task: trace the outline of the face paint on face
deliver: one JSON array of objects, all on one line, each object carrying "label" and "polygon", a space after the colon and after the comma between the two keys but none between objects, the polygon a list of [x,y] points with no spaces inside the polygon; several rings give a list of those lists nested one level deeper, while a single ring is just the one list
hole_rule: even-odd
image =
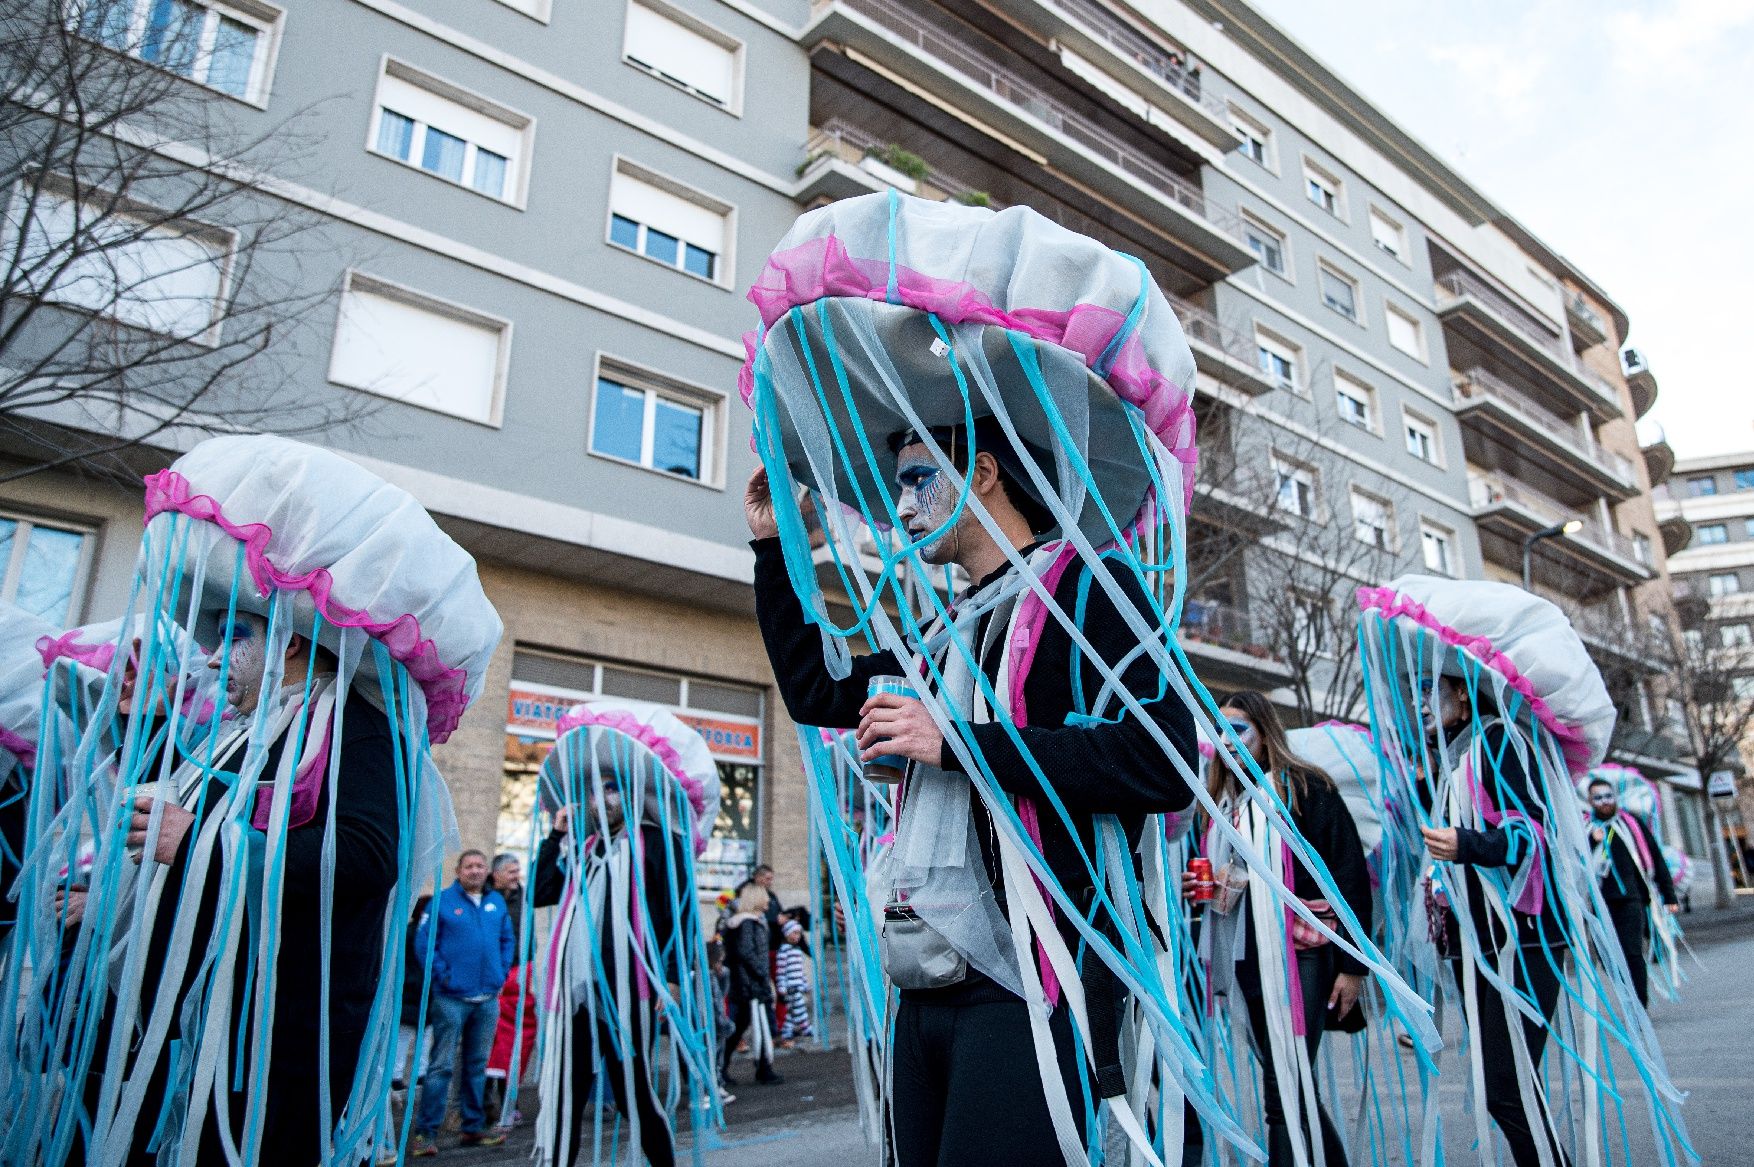
[{"label": "face paint on face", "polygon": [[241,714],[246,715],[254,712],[260,700],[267,653],[267,622],[265,618],[252,614],[240,614],[221,630],[220,646],[208,661],[208,668],[220,670],[229,648],[229,664],[225,669],[226,700]]},{"label": "face paint on face", "polygon": [[1428,736],[1435,736],[1439,727],[1451,735],[1464,724],[1470,715],[1461,684],[1452,677],[1441,677],[1436,682],[1422,681],[1420,687],[1423,726]]},{"label": "face paint on face", "polygon": [[1259,733],[1251,718],[1244,712],[1234,709],[1227,709],[1222,711],[1230,729],[1235,736],[1235,741],[1228,734],[1223,738],[1225,747],[1235,757],[1239,741],[1242,748],[1259,763],[1263,761],[1261,757],[1261,743]]},{"label": "face paint on face", "polygon": [[604,820],[605,833],[613,834],[621,830],[624,823],[624,812],[621,793],[618,786],[611,783],[604,786],[602,794],[602,809]]},{"label": "face paint on face", "polygon": [[1597,788],[1590,791],[1589,800],[1593,811],[1597,817],[1604,819],[1612,818],[1617,810],[1617,801],[1615,793],[1611,789]]},{"label": "face paint on face", "polygon": [[920,548],[921,558],[929,564],[942,564],[953,559],[956,543],[954,529],[943,530],[956,510],[957,494],[949,474],[932,457],[923,443],[902,448],[898,456],[896,480],[901,489],[897,513],[911,542],[942,532]]}]

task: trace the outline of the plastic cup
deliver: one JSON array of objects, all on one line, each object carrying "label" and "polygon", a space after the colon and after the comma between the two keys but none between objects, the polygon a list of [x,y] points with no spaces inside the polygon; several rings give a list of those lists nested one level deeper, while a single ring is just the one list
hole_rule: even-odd
[{"label": "plastic cup", "polygon": [[[126,816],[133,813],[137,799],[143,796],[167,802],[174,802],[176,793],[175,783],[167,780],[160,780],[124,787],[123,808]],[[126,849],[129,855],[137,857],[143,853],[143,845],[129,845]]]},{"label": "plastic cup", "polygon": [[[863,762],[863,776],[870,781],[888,784],[899,783],[904,776],[909,760],[902,755],[881,755]],[[870,679],[868,686],[868,696],[874,697],[880,694],[893,694],[917,699],[917,693],[910,679],[900,676],[877,676]]]}]

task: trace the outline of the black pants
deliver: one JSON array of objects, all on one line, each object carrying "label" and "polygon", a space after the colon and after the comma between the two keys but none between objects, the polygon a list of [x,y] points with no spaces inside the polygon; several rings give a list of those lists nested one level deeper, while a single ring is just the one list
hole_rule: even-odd
[{"label": "black pants", "polygon": [[[644,1053],[645,1037],[641,1011],[636,1005],[631,1068],[626,1066],[615,1054],[614,1038],[606,1022],[599,1019],[595,1026],[597,1047],[602,1053],[602,1068],[618,1110],[624,1117],[630,1113],[625,1069],[630,1068],[634,1092],[633,1109],[637,1111],[642,1152],[652,1167],[674,1167],[674,1141],[667,1117],[659,1106]],[[588,1012],[580,1009],[572,1017],[570,1050],[554,1051],[561,1060],[561,1081],[570,1082],[571,1092],[566,1164],[576,1161],[581,1151],[585,1108],[592,1103],[596,1082],[596,1064],[592,1053],[593,1023]],[[557,1099],[553,1106],[543,1105],[540,1119],[551,1133],[559,1120],[562,1108]],[[559,1146],[551,1134],[551,1145]]]},{"label": "black pants", "polygon": [[[1257,966],[1252,962],[1237,965],[1237,982],[1246,1007],[1251,1031],[1262,1068],[1262,1090],[1268,1146],[1268,1167],[1295,1167],[1296,1157],[1278,1085],[1281,1071],[1273,1057],[1267,1029],[1266,1006]],[[1336,975],[1332,950],[1324,946],[1298,954],[1297,965],[1305,1018],[1305,1044],[1313,1065],[1325,1028],[1328,996],[1332,991]],[[1326,1167],[1348,1167],[1344,1144],[1318,1096],[1317,1111]],[[1304,1132],[1305,1146],[1312,1137],[1311,1127],[1300,1103],[1299,1122]],[[1294,1067],[1284,1068],[1294,1074]]]},{"label": "black pants", "polygon": [[[738,1046],[753,1025],[755,1009],[770,1010],[771,1002],[732,999],[727,1005],[733,1029],[722,1048],[720,1058],[720,1073],[728,1082],[731,1064]],[[765,1053],[757,1060],[757,1080],[766,1079],[773,1074],[771,1055]]]},{"label": "black pants", "polygon": [[[1479,1032],[1474,1035],[1482,1059],[1486,1109],[1506,1139],[1515,1167],[1539,1167],[1541,1142],[1546,1142],[1556,1165],[1570,1162],[1552,1133],[1549,1110],[1539,1076],[1540,1061],[1550,1033],[1548,1027],[1518,1014],[1536,1079],[1532,1086],[1539,1114],[1527,1114],[1522,1102],[1517,1065],[1509,1030],[1510,1013],[1497,990],[1474,968],[1467,971],[1474,978],[1479,1012]],[[1518,990],[1535,1002],[1544,1020],[1550,1024],[1561,992],[1560,976],[1544,949],[1525,947],[1520,950],[1515,981]],[[1563,960],[1563,950],[1554,957]],[[1462,973],[1456,960],[1458,979]]]},{"label": "black pants", "polygon": [[1628,899],[1606,899],[1606,905],[1630,974],[1631,981],[1640,1004],[1648,1006],[1648,970],[1646,958],[1647,938],[1647,903]]},{"label": "black pants", "polygon": [[[963,1167],[980,1164],[1004,1164],[1008,1167],[1059,1167],[1064,1161],[1047,1107],[1025,1003],[1018,999],[976,1004],[926,1004],[903,998],[896,1019],[892,1053],[892,1141],[898,1167]],[[1067,1084],[1072,1114],[1082,1134],[1084,1103],[1077,1084],[1081,1078],[1068,1011],[1063,1005],[1049,1018],[1061,1074]]]}]

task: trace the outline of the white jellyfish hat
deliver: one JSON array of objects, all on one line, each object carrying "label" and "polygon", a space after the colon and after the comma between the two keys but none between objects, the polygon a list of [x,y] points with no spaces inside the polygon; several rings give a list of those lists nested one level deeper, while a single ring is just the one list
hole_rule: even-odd
[{"label": "white jellyfish hat", "polygon": [[[676,834],[688,833],[697,854],[703,850],[718,815],[722,791],[718,771],[705,739],[668,709],[651,703],[609,698],[590,701],[570,708],[556,723],[556,745],[543,762],[540,785],[545,803],[552,807],[567,796],[573,785],[561,771],[570,759],[588,773],[614,774],[622,780],[638,775],[648,784],[642,796],[646,815]],[[672,804],[659,783],[673,783],[685,793],[692,821],[665,820],[662,809]]]},{"label": "white jellyfish hat", "polygon": [[1293,753],[1330,777],[1344,800],[1366,853],[1374,853],[1380,845],[1383,833],[1380,761],[1368,726],[1329,720],[1313,727],[1288,731],[1287,740]]},{"label": "white jellyfish hat", "polygon": [[1612,785],[1618,805],[1621,809],[1656,823],[1660,817],[1661,803],[1654,784],[1636,768],[1618,763],[1606,762],[1592,768],[1576,782],[1579,795],[1587,802],[1589,785],[1597,781],[1606,781]]},{"label": "white jellyfish hat", "polygon": [[[155,640],[164,653],[162,683],[190,719],[203,724],[217,711],[222,701],[217,690],[218,674],[207,667],[208,655],[185,630],[162,614],[137,613],[133,616],[92,623],[57,634],[52,631],[37,638],[35,647],[52,687],[53,698],[64,714],[81,722],[95,706],[120,649],[134,650],[140,641]],[[155,636],[150,621],[159,621]]]},{"label": "white jellyfish hat", "polygon": [[[289,596],[293,629],[302,633],[317,625],[319,641],[333,650],[344,629],[360,629],[406,668],[424,701],[426,726],[433,742],[444,742],[484,686],[486,669],[504,627],[482,589],[474,560],[449,537],[411,495],[334,452],[273,435],[210,438],[145,482],[148,528],[167,513],[193,518],[183,578],[205,580],[194,635],[217,643],[217,626],[234,600],[240,610],[267,614],[269,597],[277,591]],[[378,686],[373,669],[361,668],[352,684],[374,700]],[[232,587],[233,565],[240,557],[247,579]]]},{"label": "white jellyfish hat", "polygon": [[0,604],[0,747],[26,769],[33,767],[40,733],[40,715],[44,674],[44,667],[36,646],[41,637],[55,635],[54,625],[36,615],[12,604]]},{"label": "white jellyfish hat", "polygon": [[1402,576],[1381,587],[1359,589],[1360,609],[1398,627],[1411,642],[1425,641],[1428,658],[1439,661],[1444,672],[1460,676],[1463,656],[1482,668],[1500,695],[1501,707],[1512,691],[1526,701],[1540,723],[1553,734],[1573,775],[1581,773],[1603,761],[1617,714],[1598,669],[1564,612],[1549,601],[1510,584],[1488,581],[1465,581],[1415,574]]},{"label": "white jellyfish hat", "polygon": [[[1194,360],[1178,320],[1143,264],[1020,206],[998,211],[887,193],[842,200],[800,217],[777,246],[748,295],[760,311],[762,328],[744,338],[749,355],[739,378],[742,397],[757,412],[757,425],[777,428],[779,448],[797,480],[849,505],[861,497],[876,516],[896,466],[889,435],[996,416],[1012,425],[1025,449],[1006,451],[1038,466],[1080,527],[1098,545],[1114,541],[1112,526],[1129,524],[1155,494],[1170,511],[1185,513],[1197,457],[1193,408]],[[1024,489],[1040,490],[1029,475],[1016,475]]]}]

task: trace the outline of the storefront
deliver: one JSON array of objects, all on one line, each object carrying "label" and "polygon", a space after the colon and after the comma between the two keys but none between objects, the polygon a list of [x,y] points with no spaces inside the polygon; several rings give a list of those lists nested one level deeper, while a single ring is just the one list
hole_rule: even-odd
[{"label": "storefront", "polygon": [[555,723],[570,705],[598,697],[620,697],[663,705],[703,735],[717,765],[722,786],[721,808],[705,853],[697,859],[698,885],[703,894],[714,894],[749,877],[762,845],[764,772],[762,690],[751,686],[518,647],[514,653],[506,709],[504,768],[497,832],[498,849],[529,855],[533,847],[532,820],[539,767],[553,744]]}]

